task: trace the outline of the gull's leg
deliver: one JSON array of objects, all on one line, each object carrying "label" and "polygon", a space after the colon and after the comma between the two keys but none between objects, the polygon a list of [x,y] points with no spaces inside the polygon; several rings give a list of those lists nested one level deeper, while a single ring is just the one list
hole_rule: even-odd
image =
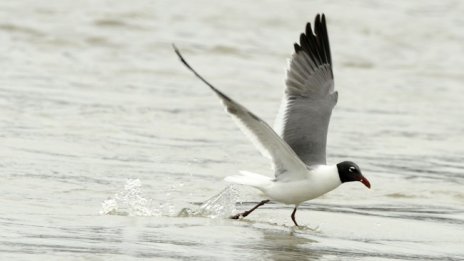
[{"label": "gull's leg", "polygon": [[241,217],[245,217],[247,216],[256,209],[261,206],[269,202],[271,200],[264,200],[262,201],[256,205],[256,206],[249,210],[241,213],[239,213],[230,217],[232,219],[239,219]]},{"label": "gull's leg", "polygon": [[296,226],[299,226],[296,221],[295,216],[296,211],[298,206],[296,205],[291,215],[292,220]]}]

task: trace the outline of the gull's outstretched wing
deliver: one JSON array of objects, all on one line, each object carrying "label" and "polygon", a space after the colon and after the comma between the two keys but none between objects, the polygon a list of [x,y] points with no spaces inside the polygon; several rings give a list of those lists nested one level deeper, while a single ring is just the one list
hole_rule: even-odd
[{"label": "gull's outstretched wing", "polygon": [[338,93],[334,90],[334,86],[331,55],[325,17],[323,14],[316,16],[314,25],[315,33],[313,33],[310,22],[306,27],[306,32],[300,35],[300,44],[294,43],[295,52],[292,56],[287,73],[285,94],[275,125],[276,130],[306,165],[311,165],[326,164],[326,144],[328,127],[332,110],[337,101]]},{"label": "gull's outstretched wing", "polygon": [[180,53],[178,49],[174,45],[174,49],[176,53],[185,66],[192,71],[195,75],[212,89],[222,101],[226,108],[226,110],[232,117],[240,128],[266,158],[271,159],[275,170],[276,178],[279,180],[293,180],[304,179],[307,172],[307,169],[305,165],[298,157],[295,153],[282,138],[278,136],[272,128],[266,123],[244,107],[227,96],[212,85],[194,70],[185,60]]}]

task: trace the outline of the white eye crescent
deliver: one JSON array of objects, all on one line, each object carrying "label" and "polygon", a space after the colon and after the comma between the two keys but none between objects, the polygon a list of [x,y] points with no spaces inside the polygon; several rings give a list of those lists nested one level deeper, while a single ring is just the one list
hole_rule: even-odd
[{"label": "white eye crescent", "polygon": [[355,171],[355,167],[350,167],[349,170],[349,172],[354,172]]}]

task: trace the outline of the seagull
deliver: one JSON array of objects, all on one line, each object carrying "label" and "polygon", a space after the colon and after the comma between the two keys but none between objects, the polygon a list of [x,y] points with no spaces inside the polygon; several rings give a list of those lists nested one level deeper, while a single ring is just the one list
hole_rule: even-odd
[{"label": "seagull", "polygon": [[240,104],[226,95],[211,84],[191,67],[173,43],[173,48],[183,64],[211,89],[221,100],[225,107],[226,111],[260,152],[264,156],[271,160],[275,177],[271,177],[246,171],[240,171],[240,174],[226,177],[225,181],[253,187],[261,191],[268,199],[262,201],[248,211],[234,215],[231,219],[237,219],[245,217],[259,207],[271,201],[278,202],[294,206],[291,216],[295,226],[299,226],[295,218],[298,206],[304,202],[318,197],[335,189],[343,183],[357,181],[363,183],[367,188],[371,187],[370,182],[363,175],[359,166],[351,161],[344,161],[334,165],[327,165],[326,160],[326,147],[328,127],[332,111],[338,100],[338,92],[334,90],[334,81],[330,48],[325,15],[316,15],[314,25],[314,33],[310,23],[306,24],[305,32],[300,34],[299,43],[294,43],[294,52],[290,58],[286,76],[284,94],[274,128],[270,127],[267,123]]}]

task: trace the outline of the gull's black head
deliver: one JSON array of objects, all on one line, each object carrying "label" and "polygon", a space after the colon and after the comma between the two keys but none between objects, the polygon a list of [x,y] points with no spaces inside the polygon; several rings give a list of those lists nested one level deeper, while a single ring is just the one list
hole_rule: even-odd
[{"label": "gull's black head", "polygon": [[355,181],[359,181],[365,185],[366,187],[370,188],[370,184],[368,180],[363,176],[360,169],[358,165],[353,162],[349,161],[344,161],[342,162],[337,164],[338,171],[340,179],[342,183],[347,182]]}]

